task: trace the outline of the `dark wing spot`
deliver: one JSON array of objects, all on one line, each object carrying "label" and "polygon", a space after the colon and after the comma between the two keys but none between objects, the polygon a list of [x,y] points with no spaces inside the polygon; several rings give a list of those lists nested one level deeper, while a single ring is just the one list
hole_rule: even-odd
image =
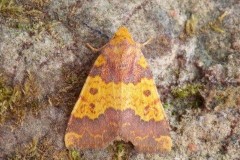
[{"label": "dark wing spot", "polygon": [[94,108],[95,108],[95,104],[91,103],[89,104],[90,108],[90,111],[93,113],[95,113]]},{"label": "dark wing spot", "polygon": [[98,89],[94,88],[90,88],[90,91],[89,92],[93,95],[97,94],[98,93]]},{"label": "dark wing spot", "polygon": [[146,107],[145,105],[144,112],[145,117],[149,112],[150,106],[148,104]]},{"label": "dark wing spot", "polygon": [[89,104],[91,105],[89,105],[91,109],[94,109],[95,108],[95,104],[91,103]]},{"label": "dark wing spot", "polygon": [[151,95],[151,91],[149,90],[145,90],[143,93],[144,95],[148,97],[149,96]]}]

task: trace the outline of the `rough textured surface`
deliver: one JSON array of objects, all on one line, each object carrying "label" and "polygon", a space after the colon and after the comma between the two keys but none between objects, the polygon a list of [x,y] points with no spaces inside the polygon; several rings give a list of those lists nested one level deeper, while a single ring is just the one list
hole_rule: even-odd
[{"label": "rough textured surface", "polygon": [[[148,1],[91,1],[71,0],[67,1],[61,0],[18,0],[9,5],[4,0],[0,0],[0,77],[6,77],[4,81],[0,81],[0,109],[1,119],[5,117],[0,127],[0,159],[14,158],[39,159],[66,159],[71,156],[77,158],[81,157],[87,159],[111,159],[113,152],[109,149],[98,151],[82,151],[81,154],[67,152],[63,142],[67,121],[89,71],[97,56],[84,46],[87,42],[98,48],[107,42],[119,26],[124,25],[128,27],[137,42],[143,42],[150,37],[155,38],[143,51],[150,65],[170,122],[173,141],[173,151],[167,155],[148,155],[131,152],[126,158],[134,159],[240,159],[240,92],[240,34],[240,4],[238,0],[222,1],[210,1],[206,0],[196,1],[181,0],[177,1],[173,0],[163,1],[158,0]],[[37,84],[37,95],[33,96],[36,92],[31,90],[33,86],[29,84],[31,77],[27,73],[31,72]],[[20,86],[20,90],[16,90],[16,86]],[[24,104],[20,99],[24,97]],[[220,15],[228,14],[224,17]]]}]

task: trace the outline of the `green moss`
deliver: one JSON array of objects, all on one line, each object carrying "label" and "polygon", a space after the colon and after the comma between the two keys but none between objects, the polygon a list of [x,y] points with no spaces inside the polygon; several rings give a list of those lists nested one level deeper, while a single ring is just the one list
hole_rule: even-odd
[{"label": "green moss", "polygon": [[5,23],[10,27],[16,28],[19,29],[38,35],[45,31],[50,32],[48,33],[54,36],[54,35],[52,31],[52,27],[58,23],[51,22],[41,10],[43,10],[43,6],[47,5],[49,1],[50,0],[33,0],[26,2],[21,2],[25,5],[20,5],[20,1],[19,3],[17,3],[13,0],[0,0],[0,16],[3,16],[5,19]]},{"label": "green moss", "polygon": [[23,15],[24,9],[23,7],[18,5],[12,0],[8,1],[10,0],[0,0],[0,13],[4,16],[13,16],[17,17],[21,15],[22,13]]},{"label": "green moss", "polygon": [[171,90],[171,93],[177,98],[183,99],[188,97],[197,95],[199,94],[199,90],[203,87],[202,86],[201,84],[187,84],[181,87],[176,87]]},{"label": "green moss", "polygon": [[223,33],[226,32],[222,29],[221,25],[222,26],[223,21],[228,14],[229,14],[228,12],[224,12],[216,19],[205,24],[197,29],[197,27],[198,19],[192,14],[190,18],[186,21],[185,26],[185,30],[184,28],[185,33],[180,34],[179,38],[183,40],[186,40],[187,38],[197,34],[197,33],[201,33],[209,31],[210,29],[214,31],[219,33]]},{"label": "green moss", "polygon": [[37,148],[38,144],[38,140],[37,139],[34,139],[29,143],[24,146],[26,147],[22,147],[22,146],[16,149],[15,153],[14,153],[9,157],[7,158],[10,160],[14,160],[29,159],[35,159],[39,157],[39,154]]},{"label": "green moss", "polygon": [[81,160],[81,158],[79,152],[76,150],[69,150],[69,159],[72,160]]},{"label": "green moss", "polygon": [[64,149],[64,151],[57,151],[53,145],[52,141],[46,138],[39,140],[35,138],[33,138],[33,140],[28,143],[20,145],[21,146],[16,146],[16,150],[15,151],[11,156],[7,157],[8,160],[50,160],[48,159],[63,160],[68,159],[67,154],[67,153]]},{"label": "green moss", "polygon": [[208,23],[210,24],[208,24],[211,29],[216,32],[220,33],[224,33],[225,32],[221,27],[222,23],[224,19],[228,14],[228,12],[225,12],[219,16],[215,21],[211,22]]},{"label": "green moss", "polygon": [[49,0],[31,0],[31,2],[32,2],[38,6],[38,7],[42,7],[49,3],[51,1]]},{"label": "green moss", "polygon": [[115,159],[117,160],[121,160],[125,158],[126,154],[125,148],[123,143],[118,143],[120,144],[117,144],[116,148]]},{"label": "green moss", "polygon": [[172,104],[168,103],[164,103],[163,106],[164,109],[167,109],[172,107]]},{"label": "green moss", "polygon": [[198,21],[196,17],[192,14],[189,20],[186,21],[185,27],[185,31],[188,36],[192,36],[192,35],[196,34],[196,28]]},{"label": "green moss", "polygon": [[129,159],[131,150],[133,149],[133,145],[129,142],[128,143],[123,141],[114,141],[113,145],[109,146],[109,148],[113,154],[112,159],[115,160],[125,160]]},{"label": "green moss", "polygon": [[176,99],[175,98],[175,103],[178,104],[182,104],[184,106],[194,107],[195,108],[200,107],[202,106],[204,101],[203,100],[202,96],[201,96],[200,92],[203,88],[204,87],[200,84],[186,84],[186,85],[179,87],[174,87],[171,91],[171,92]]},{"label": "green moss", "polygon": [[16,124],[20,124],[24,117],[27,111],[31,111],[36,114],[37,114],[39,108],[41,108],[39,95],[40,95],[39,91],[39,86],[35,77],[31,72],[28,72],[25,79],[23,83],[18,85],[9,85],[7,82],[7,78],[3,76],[0,76],[0,124],[4,123],[7,120],[14,120]]},{"label": "green moss", "polygon": [[14,108],[14,104],[18,102],[20,99],[21,95],[21,91],[20,91],[18,86],[13,87],[7,84],[7,78],[2,75],[0,75],[0,124],[4,122],[6,119],[8,115],[7,116],[8,111],[13,109]]}]

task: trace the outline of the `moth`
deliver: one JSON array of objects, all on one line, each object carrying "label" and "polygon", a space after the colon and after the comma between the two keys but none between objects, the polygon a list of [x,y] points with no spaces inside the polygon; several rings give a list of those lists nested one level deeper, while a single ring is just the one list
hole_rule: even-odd
[{"label": "moth", "polygon": [[67,148],[82,149],[99,149],[104,148],[116,140],[121,140],[132,143],[136,151],[148,153],[161,153],[170,152],[172,145],[172,141],[169,132],[170,128],[162,105],[159,96],[150,68],[141,50],[149,41],[142,44],[135,42],[126,27],[120,27],[109,42],[101,48],[97,49],[89,45],[89,48],[96,52],[100,52],[99,56],[95,62],[89,74],[71,114],[68,124],[65,136],[65,144]]}]

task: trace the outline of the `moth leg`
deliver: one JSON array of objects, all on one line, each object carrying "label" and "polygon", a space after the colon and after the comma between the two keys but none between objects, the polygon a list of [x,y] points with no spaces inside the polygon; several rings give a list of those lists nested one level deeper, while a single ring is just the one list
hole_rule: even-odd
[{"label": "moth leg", "polygon": [[141,44],[141,47],[143,47],[151,42],[153,39],[151,36],[148,40]]}]

